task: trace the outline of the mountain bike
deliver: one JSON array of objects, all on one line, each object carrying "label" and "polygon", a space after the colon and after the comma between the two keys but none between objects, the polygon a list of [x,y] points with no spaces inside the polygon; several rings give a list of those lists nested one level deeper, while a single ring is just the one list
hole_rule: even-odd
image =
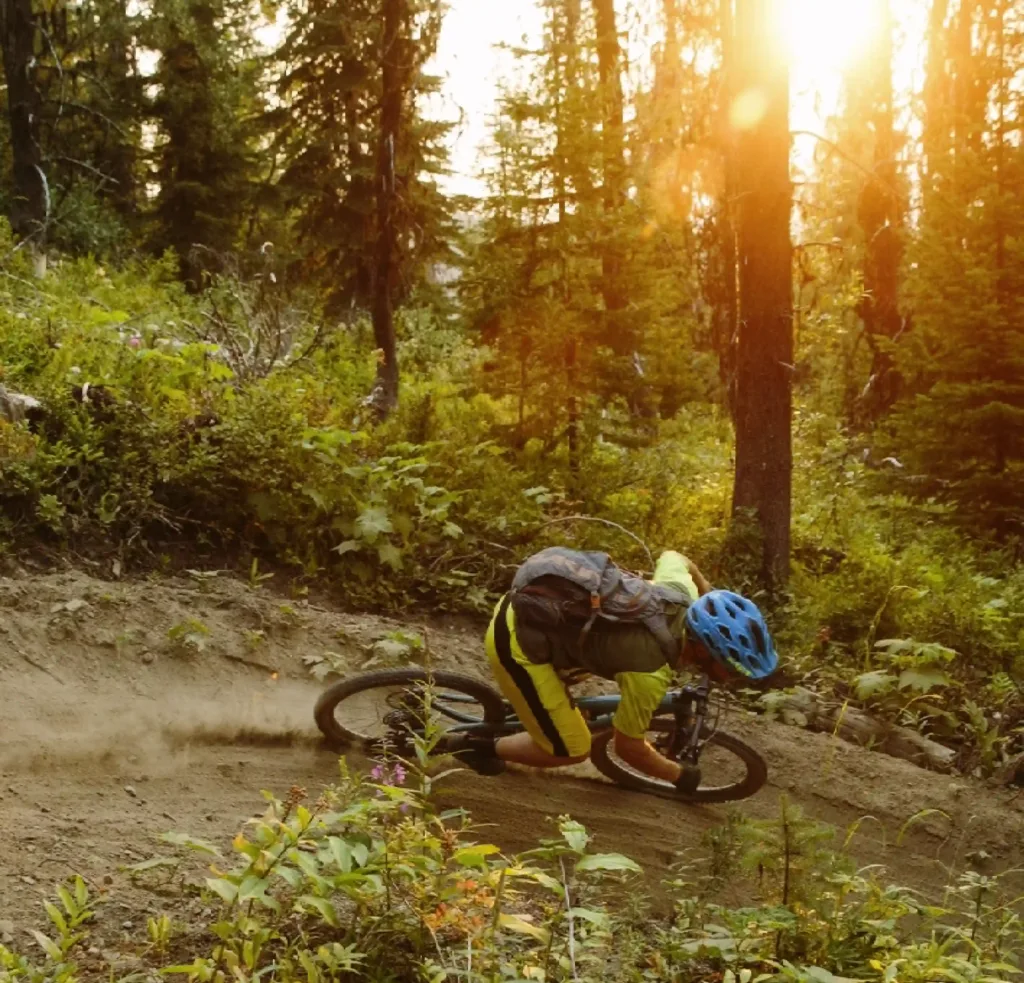
[{"label": "mountain bike", "polygon": [[[335,750],[355,746],[370,754],[390,753],[410,758],[417,738],[432,733],[437,739],[435,753],[443,754],[449,735],[467,733],[499,737],[520,732],[524,729],[511,705],[490,685],[460,673],[408,668],[366,673],[334,683],[322,693],[315,706],[316,724]],[[756,793],[767,781],[767,766],[758,752],[737,738],[717,728],[721,709],[710,700],[711,685],[705,676],[694,683],[669,692],[658,707],[646,735],[649,742],[665,757],[699,768],[701,777],[694,792],[683,794],[672,785],[630,767],[615,755],[612,720],[621,698],[618,694],[573,697],[592,733],[591,761],[604,776],[626,788],[687,802],[714,803],[744,799]]]}]

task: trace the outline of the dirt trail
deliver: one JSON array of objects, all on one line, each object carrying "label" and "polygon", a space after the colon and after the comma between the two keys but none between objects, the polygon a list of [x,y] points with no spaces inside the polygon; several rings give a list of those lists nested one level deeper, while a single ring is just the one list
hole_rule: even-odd
[{"label": "dirt trail", "polygon": [[[155,838],[166,830],[186,831],[226,845],[241,823],[262,809],[261,788],[283,794],[294,784],[314,793],[337,775],[337,759],[318,745],[310,714],[320,684],[311,679],[301,656],[332,650],[354,672],[364,667],[367,645],[398,625],[385,619],[342,614],[327,607],[284,600],[229,580],[112,584],[72,574],[0,581],[0,681],[6,704],[0,727],[0,936],[38,923],[39,902],[59,880],[76,870],[109,895],[102,919],[109,940],[126,931],[131,906],[157,912],[160,899],[135,891],[120,868],[162,852]],[[1024,797],[970,780],[930,774],[904,762],[754,717],[733,714],[725,726],[760,748],[770,765],[770,785],[755,798],[732,807],[757,818],[776,814],[779,795],[785,792],[811,815],[846,830],[863,819],[849,845],[859,862],[885,864],[896,881],[935,893],[948,882],[948,867],[962,868],[971,858],[987,872],[1020,866],[1024,858]],[[587,766],[571,775],[513,772],[492,780],[457,774],[443,783],[442,799],[469,808],[484,837],[510,850],[531,846],[550,829],[546,818],[569,812],[595,832],[600,849],[625,851],[644,865],[653,880],[684,850],[697,847],[704,832],[724,820],[730,807],[684,807],[610,786]],[[433,625],[429,636],[436,661],[476,674],[483,672],[477,627],[454,620]],[[202,652],[183,655],[167,634],[190,618],[201,623]]]}]

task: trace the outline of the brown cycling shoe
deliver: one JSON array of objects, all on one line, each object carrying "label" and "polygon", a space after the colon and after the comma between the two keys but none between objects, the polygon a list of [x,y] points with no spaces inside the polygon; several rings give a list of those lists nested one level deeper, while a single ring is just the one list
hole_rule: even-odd
[{"label": "brown cycling shoe", "polygon": [[468,735],[453,735],[446,743],[444,750],[458,761],[482,776],[493,776],[503,773],[506,769],[506,763],[496,754],[495,743],[492,738],[481,738]]},{"label": "brown cycling shoe", "polygon": [[700,768],[687,763],[683,763],[681,775],[674,784],[677,790],[684,795],[693,795],[699,788],[702,775]]}]

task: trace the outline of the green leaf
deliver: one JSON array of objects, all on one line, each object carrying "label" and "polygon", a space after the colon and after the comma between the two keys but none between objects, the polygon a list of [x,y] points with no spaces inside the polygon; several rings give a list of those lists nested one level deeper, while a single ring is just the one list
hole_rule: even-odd
[{"label": "green leaf", "polygon": [[608,927],[610,921],[608,915],[604,913],[585,908],[574,907],[570,911],[572,916],[589,922],[599,927],[604,928]]},{"label": "green leaf", "polygon": [[293,889],[298,889],[303,880],[301,872],[292,867],[282,866],[278,866],[274,868],[274,872],[284,880]]},{"label": "green leaf", "polygon": [[42,933],[36,930],[30,930],[33,937],[37,943],[53,961],[58,962],[63,959],[63,954],[58,945]]},{"label": "green leaf", "polygon": [[577,871],[589,871],[598,870],[642,872],[642,868],[633,860],[621,854],[600,854],[584,856],[576,864]]},{"label": "green leaf", "polygon": [[163,834],[160,838],[162,842],[177,846],[183,846],[199,852],[215,856],[221,856],[220,850],[214,845],[208,842],[183,833],[168,832]]},{"label": "green leaf", "polygon": [[155,857],[150,859],[124,868],[127,873],[143,873],[152,870],[162,868],[174,868],[180,865],[181,861],[179,858],[169,857]]},{"label": "green leaf", "polygon": [[336,867],[343,873],[349,873],[352,869],[352,851],[348,843],[338,837],[331,836],[328,840],[328,844],[332,859]]},{"label": "green leaf", "polygon": [[378,557],[381,562],[387,565],[396,571],[401,570],[403,563],[403,555],[401,550],[392,543],[384,542],[378,548]]},{"label": "green leaf", "polygon": [[280,906],[275,898],[267,896],[266,892],[269,886],[269,881],[265,878],[252,874],[244,879],[238,889],[237,898],[238,902],[257,901],[266,907],[274,911],[280,911]]},{"label": "green leaf", "polygon": [[347,540],[336,546],[332,550],[342,556],[348,553],[358,551],[362,548],[362,544],[354,540]]},{"label": "green leaf", "polygon": [[460,849],[453,855],[452,860],[455,864],[465,867],[486,867],[486,857],[500,852],[497,846],[486,844],[485,845],[469,846]]},{"label": "green leaf", "polygon": [[536,926],[518,916],[503,912],[499,917],[500,926],[514,932],[531,936],[545,943],[549,940],[550,934],[546,929]]},{"label": "green leaf", "polygon": [[66,919],[63,914],[52,902],[46,901],[44,907],[52,923],[62,935],[67,935],[68,931],[68,927]]},{"label": "green leaf", "polygon": [[463,529],[457,524],[450,521],[445,521],[443,528],[443,532],[446,537],[454,539],[460,539],[463,537],[464,533]]},{"label": "green leaf", "polygon": [[369,855],[369,848],[366,844],[358,842],[351,844],[352,854],[357,866],[362,867],[366,865]]},{"label": "green leaf", "polygon": [[207,888],[215,893],[226,903],[230,904],[234,902],[238,894],[238,886],[223,878],[206,878],[206,884]]},{"label": "green leaf", "polygon": [[382,507],[371,506],[364,510],[356,519],[355,526],[357,533],[364,540],[373,544],[381,534],[393,532],[393,526],[386,511]]},{"label": "green leaf", "polygon": [[886,670],[876,670],[858,675],[854,681],[856,697],[860,700],[866,700],[874,695],[888,691],[896,684],[896,678]]},{"label": "green leaf", "polygon": [[899,690],[910,688],[918,692],[925,693],[936,687],[948,686],[951,678],[943,671],[933,668],[908,668],[901,672],[899,678]]},{"label": "green leaf", "polygon": [[590,839],[589,835],[583,825],[573,820],[567,820],[560,824],[560,830],[566,842],[571,849],[578,852],[582,852],[586,847]]},{"label": "green leaf", "polygon": [[327,899],[310,895],[306,895],[299,898],[296,903],[297,907],[304,908],[311,908],[317,911],[328,925],[335,928],[339,928],[339,922],[336,910],[333,904]]}]

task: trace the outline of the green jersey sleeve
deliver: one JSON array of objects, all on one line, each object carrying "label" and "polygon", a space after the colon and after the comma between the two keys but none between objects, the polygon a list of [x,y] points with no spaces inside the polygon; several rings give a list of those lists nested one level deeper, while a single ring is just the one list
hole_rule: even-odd
[{"label": "green jersey sleeve", "polygon": [[673,677],[673,669],[667,665],[655,672],[626,672],[617,674],[615,680],[621,693],[621,702],[613,720],[614,728],[627,737],[643,738],[655,712],[670,687]]},{"label": "green jersey sleeve", "polygon": [[689,596],[691,600],[697,600],[699,596],[699,591],[689,571],[686,557],[675,551],[666,551],[660,556],[656,566],[653,578],[653,582],[679,591]]}]

